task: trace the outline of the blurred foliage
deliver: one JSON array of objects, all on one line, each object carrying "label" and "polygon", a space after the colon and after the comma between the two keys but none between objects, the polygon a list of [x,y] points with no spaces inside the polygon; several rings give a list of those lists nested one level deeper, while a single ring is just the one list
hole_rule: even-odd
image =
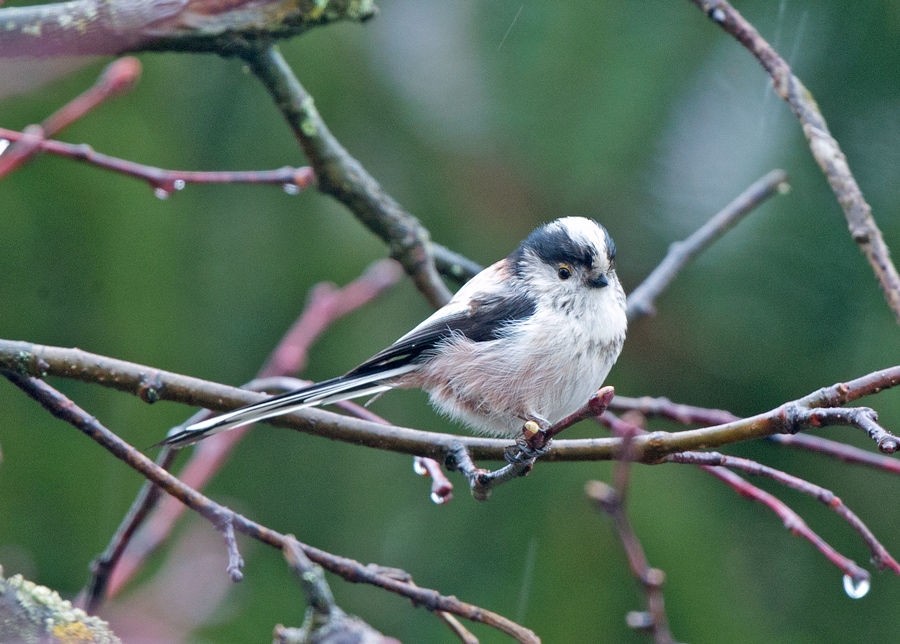
[{"label": "blurred foliage", "polygon": [[[610,382],[624,395],[658,395],[746,415],[900,361],[896,324],[795,121],[751,56],[686,2],[435,2],[383,0],[375,21],[316,30],[281,47],[337,137],[441,242],[486,265],[506,254],[538,223],[566,214],[592,215],[608,227],[619,246],[619,271],[627,290],[637,285],[667,250],[773,166],[789,171],[793,190],[765,205],[683,272],[658,304],[658,316],[635,323]],[[323,279],[346,283],[386,251],[346,210],[313,191],[293,197],[269,186],[191,186],[161,202],[144,183],[61,159],[42,157],[0,183],[0,336],[86,350],[232,384],[247,381],[301,309],[309,287]],[[456,476],[457,497],[445,508],[430,503],[426,482],[413,476],[410,459],[260,426],[252,431],[208,491],[262,523],[329,551],[410,571],[418,582],[522,621],[548,642],[645,642],[646,636],[627,631],[623,615],[643,604],[614,533],[582,496],[585,479],[609,477],[609,464],[544,465],[479,505]],[[652,564],[667,572],[666,603],[675,636],[685,642],[779,643],[889,641],[895,629],[888,607],[900,603],[900,580],[875,571],[871,593],[857,602],[844,596],[840,574],[807,543],[792,537],[772,514],[691,467],[637,467],[629,507]],[[72,597],[86,582],[88,561],[102,550],[141,483],[140,477],[8,385],[0,382],[0,565]],[[783,54],[815,95],[895,253],[900,246],[900,48],[900,11],[892,0],[835,3],[746,0],[737,6]],[[234,59],[159,54],[141,56],[145,73],[137,88],[74,125],[62,138],[143,163],[182,169],[261,169],[304,164],[299,148],[260,86]],[[275,623],[300,624],[303,599],[278,553],[244,540],[245,576],[191,642],[264,642]],[[341,373],[395,339],[429,312],[406,282],[370,306],[333,326],[313,350],[306,376],[318,380]],[[897,555],[895,479],[760,442],[731,449],[834,489]],[[149,446],[191,411],[177,405],[145,403],[95,386],[54,380],[54,384],[132,444]],[[383,591],[330,578],[340,606],[404,642],[456,642],[438,619]],[[94,81],[96,65],[0,104],[0,126],[18,129],[41,119]],[[790,503],[840,551],[865,564],[869,554],[852,530],[817,502],[759,481]],[[372,409],[399,424],[443,431],[459,430],[432,412],[419,392],[399,392],[380,399]],[[900,391],[868,400],[888,428],[900,428]],[[872,448],[851,430],[827,429],[826,435]],[[476,625],[482,643],[509,641]],[[211,574],[226,575],[223,548]],[[167,555],[160,554],[142,578],[148,581]],[[584,424],[572,436],[596,435],[598,428]],[[163,621],[176,608],[158,605]],[[171,604],[192,602],[173,593]]]}]

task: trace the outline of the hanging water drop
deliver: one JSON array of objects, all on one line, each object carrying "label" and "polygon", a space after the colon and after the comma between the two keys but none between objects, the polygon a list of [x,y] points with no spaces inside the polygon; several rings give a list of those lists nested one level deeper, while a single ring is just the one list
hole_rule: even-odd
[{"label": "hanging water drop", "polygon": [[170,192],[165,189],[161,187],[154,188],[154,194],[158,199],[162,200],[166,200],[170,196]]},{"label": "hanging water drop", "polygon": [[291,195],[297,195],[300,191],[300,187],[295,183],[288,182],[283,184],[283,189],[286,194]]},{"label": "hanging water drop", "polygon": [[5,150],[9,147],[10,143],[10,141],[5,139],[0,139],[0,155],[2,155]]},{"label": "hanging water drop", "polygon": [[436,493],[437,492],[432,492],[430,496],[431,500],[436,504],[444,504],[448,502],[450,498],[449,496],[442,496]]},{"label": "hanging water drop", "polygon": [[865,596],[869,591],[871,586],[869,578],[865,577],[856,580],[850,575],[844,575],[843,580],[844,589],[847,595],[853,599],[859,599]]},{"label": "hanging water drop", "polygon": [[184,189],[185,185],[186,185],[184,180],[180,179],[176,179],[173,183],[173,186],[174,190],[179,191]]},{"label": "hanging water drop", "polygon": [[413,463],[413,468],[415,473],[420,476],[424,476],[428,474],[427,470],[422,462],[420,458],[414,458]]}]

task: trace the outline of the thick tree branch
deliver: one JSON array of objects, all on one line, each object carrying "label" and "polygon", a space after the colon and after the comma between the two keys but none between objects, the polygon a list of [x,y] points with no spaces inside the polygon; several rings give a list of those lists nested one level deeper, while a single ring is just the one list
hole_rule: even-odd
[{"label": "thick tree branch", "polygon": [[678,273],[689,261],[716,241],[737,224],[745,216],[774,194],[785,191],[788,187],[786,173],[782,170],[773,170],[753,184],[733,201],[688,238],[683,241],[671,243],[667,254],[663,260],[639,286],[632,291],[627,300],[627,313],[629,321],[655,313],[654,301],[669,285]]},{"label": "thick tree branch", "polygon": [[324,2],[313,0],[212,0],[74,0],[68,2],[0,9],[0,24],[5,25],[0,35],[0,57],[30,57],[112,55],[130,51],[160,50],[222,53],[255,42],[299,35],[311,28],[341,20],[363,21],[375,15],[376,10],[372,0],[331,0]]},{"label": "thick tree branch", "polygon": [[[226,508],[186,485],[111,432],[69,399],[42,381],[12,373],[5,373],[6,377],[56,417],[73,425],[133,469],[218,527],[228,524],[236,531],[269,545],[283,550],[286,542],[285,536]],[[363,565],[356,561],[328,553],[305,544],[299,544],[306,556],[317,564],[351,582],[371,584],[406,597],[430,611],[443,611],[493,627],[524,643],[539,644],[539,639],[529,630],[501,616],[486,610],[384,574],[376,567]]]},{"label": "thick tree branch", "polygon": [[825,174],[844,212],[851,235],[867,258],[881,287],[889,306],[900,323],[900,276],[890,257],[890,252],[871,213],[871,208],[865,199],[836,140],[832,136],[814,98],[784,60],[747,20],[725,0],[691,0],[725,31],[731,35],[753,54],[772,79],[775,92],[786,101],[800,122],[813,156]]},{"label": "thick tree branch", "polygon": [[450,294],[435,268],[428,231],[385,192],[375,179],[347,151],[330,132],[317,110],[311,97],[302,86],[280,53],[273,46],[261,49],[248,49],[240,54],[267,90],[294,133],[316,174],[318,189],[345,204],[357,218],[388,245],[392,257],[398,260],[431,305],[437,309],[449,300]]}]

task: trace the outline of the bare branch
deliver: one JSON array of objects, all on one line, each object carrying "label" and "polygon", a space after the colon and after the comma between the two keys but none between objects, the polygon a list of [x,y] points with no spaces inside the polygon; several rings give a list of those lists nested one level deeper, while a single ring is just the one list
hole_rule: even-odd
[{"label": "bare branch", "polygon": [[282,56],[276,49],[270,47],[262,50],[247,48],[241,55],[265,87],[291,128],[316,173],[318,189],[345,204],[357,218],[388,245],[392,257],[398,260],[413,280],[418,289],[433,307],[438,308],[450,299],[450,294],[436,270],[428,232],[417,219],[403,209],[347,151],[331,133],[317,111],[312,98],[302,86]]},{"label": "bare branch", "polygon": [[629,321],[655,313],[654,301],[669,285],[678,273],[691,259],[711,245],[737,224],[745,216],[770,197],[787,189],[787,174],[782,170],[773,170],[753,184],[733,201],[684,241],[672,243],[666,256],[653,272],[628,296],[627,316]]},{"label": "bare branch", "polygon": [[[95,152],[91,146],[84,144],[71,144],[48,139],[39,141],[38,146],[41,152],[83,162],[102,169],[140,179],[148,183],[158,197],[164,198],[173,192],[180,190],[189,184],[209,184],[238,183],[268,185],[275,185],[293,194],[307,188],[316,181],[312,169],[308,167],[293,168],[287,166],[279,169],[258,171],[192,171],[168,170],[141,164]],[[26,134],[0,127],[0,138],[15,142],[25,138]]]},{"label": "bare branch", "polygon": [[[81,351],[0,339],[0,371],[40,377],[52,376],[86,381],[137,395],[147,402],[166,400],[224,411],[263,400],[265,395]],[[796,411],[828,404],[842,404],[900,384],[899,366],[868,374],[858,379],[824,388],[762,414],[720,425],[671,433],[658,431],[637,437],[634,442],[640,463],[657,463],[671,453],[710,448],[786,432],[791,433],[817,426],[816,415]],[[339,415],[320,409],[305,410],[271,419],[270,424],[374,448],[444,460],[462,445],[475,460],[504,460],[508,441],[452,435],[391,426]],[[570,440],[556,439],[542,461],[610,460],[621,443],[616,437]],[[843,415],[852,424],[852,413]],[[889,447],[892,441],[883,441],[883,447]]]},{"label": "bare branch", "polygon": [[744,497],[762,503],[782,519],[785,527],[793,534],[809,541],[830,561],[846,575],[858,583],[870,580],[869,572],[859,566],[852,560],[839,553],[829,544],[817,534],[811,530],[801,517],[784,503],[769,493],[751,484],[733,472],[723,467],[705,466],[700,467],[727,484]]},{"label": "bare branch", "polygon": [[[675,403],[666,398],[643,397],[639,398],[630,398],[617,395],[609,406],[612,410],[637,413],[644,417],[657,417],[687,425],[697,424],[707,426],[726,424],[741,419],[728,411],[704,408]],[[843,443],[818,436],[806,434],[777,434],[766,437],[768,441],[788,447],[815,452],[847,463],[865,466],[894,474],[900,474],[900,461],[889,456],[871,452]],[[827,396],[822,400],[810,399],[809,404],[830,404]],[[840,400],[832,400],[833,404],[842,404]]]},{"label": "bare branch", "polygon": [[890,252],[855,179],[837,142],[832,136],[812,94],[792,72],[789,66],[756,29],[725,0],[691,0],[715,22],[751,52],[771,77],[775,91],[790,107],[800,122],[813,156],[825,174],[844,212],[851,235],[867,258],[879,282],[888,305],[900,323],[900,276],[890,257]]},{"label": "bare branch", "polygon": [[[227,517],[235,530],[273,547],[284,549],[284,535],[252,521],[211,500],[171,475],[106,428],[65,396],[40,380],[13,373],[4,373],[8,379],[37,401],[54,416],[71,424],[156,485],[217,526]],[[365,566],[351,559],[337,556],[304,544],[300,544],[306,556],[326,569],[349,581],[371,584],[406,597],[430,611],[445,611],[464,618],[491,626],[524,643],[539,644],[539,639],[529,630],[497,614],[461,601],[389,576],[370,566]]]},{"label": "bare branch", "polygon": [[800,478],[749,459],[725,455],[714,452],[699,453],[694,451],[680,454],[674,454],[667,457],[668,462],[727,467],[731,469],[739,469],[753,475],[769,478],[815,498],[834,511],[852,526],[860,535],[872,554],[872,560],[878,569],[888,569],[900,576],[900,566],[864,523],[831,491]]}]

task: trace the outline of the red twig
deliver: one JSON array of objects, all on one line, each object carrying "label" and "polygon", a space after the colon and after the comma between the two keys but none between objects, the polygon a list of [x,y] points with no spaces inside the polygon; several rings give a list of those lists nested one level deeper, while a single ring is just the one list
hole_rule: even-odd
[{"label": "red twig", "polygon": [[858,583],[869,580],[870,576],[868,572],[860,567],[852,560],[839,553],[828,543],[808,527],[801,517],[783,502],[769,493],[751,484],[733,472],[723,467],[709,466],[700,467],[729,485],[745,498],[762,503],[782,519],[786,528],[793,534],[809,541],[830,561],[846,575]]},{"label": "red twig", "polygon": [[[284,167],[279,169],[256,171],[187,171],[162,169],[114,157],[97,152],[88,144],[72,144],[49,139],[41,139],[37,144],[39,151],[82,162],[106,170],[143,180],[152,188],[158,197],[164,198],[173,192],[183,189],[187,184],[213,184],[238,183],[282,186],[285,191],[294,194],[314,184],[315,178],[312,169],[308,167]],[[16,142],[28,138],[27,134],[0,127],[0,139]]]},{"label": "red twig", "polygon": [[739,469],[753,475],[769,478],[817,499],[827,507],[833,510],[853,527],[860,535],[872,554],[872,560],[878,569],[888,569],[900,576],[900,566],[864,523],[831,491],[800,478],[749,459],[725,455],[716,452],[698,453],[693,451],[669,456],[667,460],[671,462],[713,466],[722,466],[732,469]]},{"label": "red twig", "polygon": [[130,89],[137,81],[140,76],[141,67],[137,58],[127,57],[115,61],[107,67],[93,86],[48,117],[40,126],[28,126],[15,143],[0,157],[0,179],[19,167],[40,151],[44,140],[58,133],[108,99]]}]

